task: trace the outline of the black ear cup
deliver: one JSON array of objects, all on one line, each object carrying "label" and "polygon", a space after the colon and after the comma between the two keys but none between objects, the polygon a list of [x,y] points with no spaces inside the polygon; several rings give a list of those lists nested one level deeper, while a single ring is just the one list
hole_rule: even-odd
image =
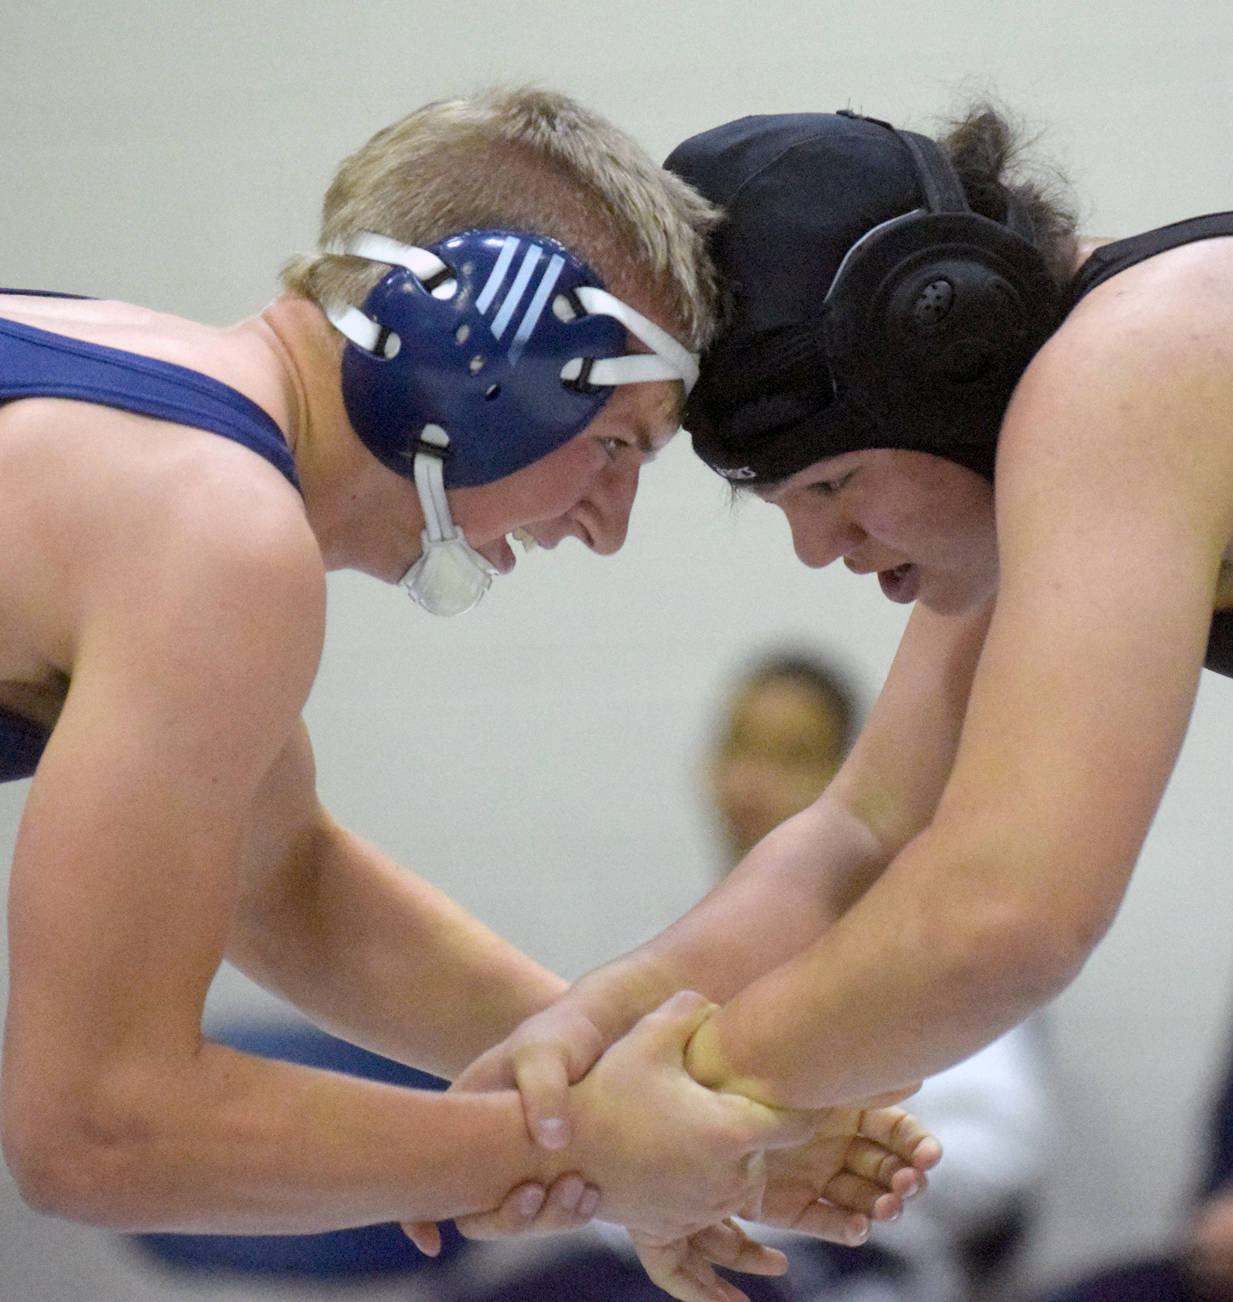
[{"label": "black ear cup", "polygon": [[882,445],[913,448],[949,457],[991,475],[998,429],[1014,387],[1031,358],[1058,323],[1059,292],[1040,252],[1028,239],[1007,226],[969,211],[949,160],[935,142],[903,132],[895,133],[909,147],[926,201],[943,208],[916,210],[876,226],[851,248],[839,268],[826,299],[823,328],[836,401],[856,407],[880,432]]}]

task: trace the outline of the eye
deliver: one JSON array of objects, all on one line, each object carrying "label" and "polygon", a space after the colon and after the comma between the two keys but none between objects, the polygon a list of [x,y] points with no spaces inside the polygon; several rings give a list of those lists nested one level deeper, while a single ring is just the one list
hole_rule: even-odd
[{"label": "eye", "polygon": [[618,437],[611,436],[602,438],[601,444],[606,455],[610,461],[615,461],[620,457],[621,453],[631,446],[628,442]]},{"label": "eye", "polygon": [[808,485],[808,492],[825,497],[832,497],[839,493],[856,472],[851,471],[833,479],[818,480]]}]

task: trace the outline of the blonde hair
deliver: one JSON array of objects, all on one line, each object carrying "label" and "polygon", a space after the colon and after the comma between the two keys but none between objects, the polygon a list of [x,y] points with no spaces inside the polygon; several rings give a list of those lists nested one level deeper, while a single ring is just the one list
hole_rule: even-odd
[{"label": "blonde hair", "polygon": [[323,201],[320,253],[292,258],[282,272],[283,287],[323,305],[359,304],[386,269],[329,251],[366,229],[421,248],[467,228],[510,228],[552,237],[576,252],[618,297],[638,298],[667,317],[665,323],[687,347],[698,351],[708,343],[715,329],[716,277],[704,244],[718,212],[683,181],[658,166],[628,135],[566,96],[534,88],[486,91],[472,98],[431,102],[382,130],[342,163]]}]

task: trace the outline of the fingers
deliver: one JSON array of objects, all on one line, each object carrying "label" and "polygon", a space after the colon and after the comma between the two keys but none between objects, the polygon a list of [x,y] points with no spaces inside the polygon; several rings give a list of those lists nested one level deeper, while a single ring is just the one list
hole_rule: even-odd
[{"label": "fingers", "polygon": [[435,1222],[403,1222],[401,1226],[402,1230],[420,1252],[430,1257],[437,1257],[441,1250],[442,1242],[439,1228]]},{"label": "fingers", "polygon": [[892,1178],[890,1190],[904,1200],[914,1197],[928,1187],[928,1180],[925,1174],[910,1167],[904,1167],[897,1171]]},{"label": "fingers", "polygon": [[572,1134],[569,1122],[569,1074],[567,1062],[556,1047],[544,1042],[529,1046],[518,1055],[514,1067],[515,1079],[522,1101],[526,1125],[531,1138],[543,1148],[554,1151],[562,1150],[571,1142]]},{"label": "fingers", "polygon": [[555,1007],[524,1024],[524,1028],[534,1025],[536,1031],[513,1052],[513,1076],[522,1099],[525,1120],[530,1137],[542,1147],[555,1152],[567,1147],[574,1137],[569,1108],[569,1087],[586,1073],[603,1051],[606,1044],[587,1015]]},{"label": "fingers", "polygon": [[846,1172],[840,1172],[826,1185],[825,1198],[837,1207],[865,1216],[874,1221],[889,1221],[897,1218],[902,1211],[906,1195]]},{"label": "fingers", "polygon": [[872,1222],[871,1216],[853,1211],[823,1201],[813,1201],[794,1221],[791,1228],[816,1238],[847,1247],[859,1247],[868,1240]]},{"label": "fingers", "polygon": [[514,1083],[508,1059],[503,1053],[504,1045],[499,1045],[476,1058],[454,1080],[452,1088],[463,1091],[480,1092],[511,1087]]},{"label": "fingers", "polygon": [[640,1259],[650,1279],[678,1302],[749,1302],[746,1294],[718,1276],[699,1248],[689,1239],[680,1239],[665,1243],[655,1243],[634,1234],[633,1239]]},{"label": "fingers", "polygon": [[898,1107],[869,1109],[863,1114],[860,1130],[864,1136],[894,1153],[922,1173],[937,1165],[942,1156],[941,1144],[924,1125],[913,1116]]},{"label": "fingers", "polygon": [[767,1182],[767,1165],[765,1150],[756,1150],[745,1158],[743,1173],[747,1192],[745,1200],[739,1210],[739,1214],[748,1220],[757,1221],[762,1218],[763,1203]]},{"label": "fingers", "polygon": [[865,1138],[857,1136],[848,1147],[843,1172],[860,1177],[876,1185],[883,1191],[895,1191],[906,1197],[917,1192],[926,1184],[926,1176],[900,1156]]},{"label": "fingers", "polygon": [[698,992],[684,990],[677,992],[652,1011],[644,1015],[637,1025],[641,1033],[649,1037],[652,1046],[661,1048],[665,1051],[679,1049],[683,1055],[685,1045],[698,1028],[717,1007]]},{"label": "fingers", "polygon": [[716,1265],[745,1273],[773,1276],[782,1275],[787,1269],[787,1258],[782,1252],[768,1247],[749,1236],[740,1225],[729,1219],[691,1235],[691,1243],[703,1256]]},{"label": "fingers", "polygon": [[652,1281],[681,1302],[749,1302],[743,1292],[715,1273],[714,1265],[751,1274],[774,1276],[783,1274],[787,1268],[787,1259],[783,1253],[757,1242],[731,1219],[699,1230],[689,1238],[662,1243],[636,1233],[631,1235],[643,1265]]},{"label": "fingers", "polygon": [[825,1185],[825,1197],[837,1206],[863,1214],[877,1221],[892,1220],[900,1214],[905,1200],[922,1191],[927,1185],[926,1176],[915,1168],[904,1163],[904,1159],[874,1142],[858,1135],[849,1146],[844,1167]]},{"label": "fingers", "polygon": [[458,1218],[456,1223],[463,1236],[472,1239],[494,1239],[516,1234],[547,1234],[580,1228],[593,1217],[600,1201],[600,1192],[575,1172],[557,1178],[547,1191],[538,1183],[522,1184],[510,1192],[499,1207],[491,1211]]}]

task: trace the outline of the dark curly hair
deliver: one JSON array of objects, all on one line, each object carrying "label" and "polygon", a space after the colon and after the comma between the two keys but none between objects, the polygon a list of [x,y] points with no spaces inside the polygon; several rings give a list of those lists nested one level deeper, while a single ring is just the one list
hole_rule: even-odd
[{"label": "dark curly hair", "polygon": [[1077,247],[1077,212],[1067,178],[1058,170],[1026,155],[1036,141],[1001,107],[986,99],[971,104],[962,117],[951,122],[939,139],[955,166],[973,211],[1001,222],[1006,218],[1007,190],[1015,195],[1032,221],[1035,242],[1059,286],[1066,284],[1072,276]]}]

